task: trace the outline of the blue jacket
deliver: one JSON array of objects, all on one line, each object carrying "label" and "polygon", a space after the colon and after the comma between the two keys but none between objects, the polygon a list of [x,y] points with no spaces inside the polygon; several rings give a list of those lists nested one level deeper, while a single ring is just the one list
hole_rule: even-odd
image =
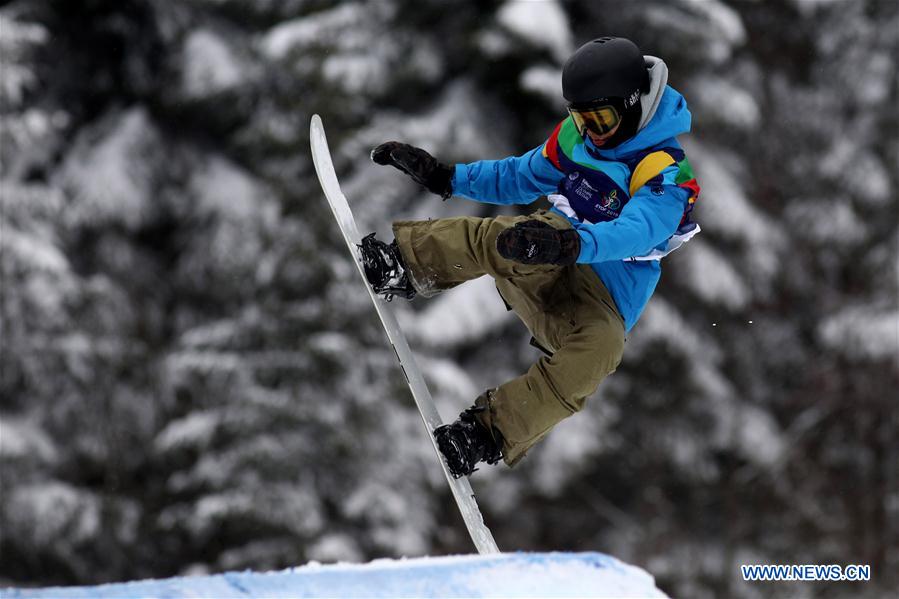
[{"label": "blue jacket", "polygon": [[[675,136],[690,131],[691,115],[681,94],[667,86],[653,118],[632,138],[614,149],[598,149],[588,139],[569,140],[568,148],[558,137],[571,129],[570,118],[560,124],[547,142],[521,156],[456,165],[452,183],[454,193],[481,202],[497,204],[525,204],[533,202],[537,197],[558,192],[577,198],[570,189],[578,177],[592,178],[586,189],[602,194],[602,205],[620,206],[615,212],[596,206],[607,214],[591,214],[589,222],[566,214],[581,237],[581,250],[577,262],[590,264],[612,295],[628,332],[634,326],[657,285],[661,271],[659,260],[627,260],[663,247],[678,229],[691,205],[698,187],[683,184],[692,173]],[[641,159],[654,150],[665,150],[675,155],[678,163],[664,169],[661,173],[628,197],[627,192],[632,172]]]}]

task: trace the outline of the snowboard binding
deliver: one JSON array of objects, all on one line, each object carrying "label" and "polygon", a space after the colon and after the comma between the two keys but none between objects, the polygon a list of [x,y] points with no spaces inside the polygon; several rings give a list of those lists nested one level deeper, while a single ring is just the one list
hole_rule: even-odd
[{"label": "snowboard binding", "polygon": [[502,457],[502,443],[475,418],[475,414],[486,409],[486,407],[471,407],[462,412],[458,420],[451,424],[443,425],[434,430],[434,435],[439,448],[445,459],[451,474],[457,479],[471,474],[477,470],[476,464],[483,461],[490,465],[496,464]]},{"label": "snowboard binding", "polygon": [[413,299],[416,293],[409,279],[407,269],[395,240],[389,245],[375,238],[375,232],[364,237],[359,245],[365,276],[375,293],[383,296],[389,303],[395,295],[409,300]]}]

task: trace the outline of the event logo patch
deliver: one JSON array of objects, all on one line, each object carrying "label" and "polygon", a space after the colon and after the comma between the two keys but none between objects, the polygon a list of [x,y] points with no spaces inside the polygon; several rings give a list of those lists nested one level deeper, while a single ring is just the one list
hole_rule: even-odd
[{"label": "event logo patch", "polygon": [[618,198],[617,190],[613,190],[601,197],[600,203],[595,206],[596,210],[599,211],[603,209],[610,211],[616,211],[620,208],[621,204],[620,200]]}]

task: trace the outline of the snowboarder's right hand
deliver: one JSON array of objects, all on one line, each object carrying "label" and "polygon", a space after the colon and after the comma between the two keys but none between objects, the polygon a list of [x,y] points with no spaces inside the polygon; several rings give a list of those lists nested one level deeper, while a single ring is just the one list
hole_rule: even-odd
[{"label": "snowboarder's right hand", "polygon": [[414,180],[445,200],[452,196],[452,179],[454,172],[454,168],[440,162],[424,150],[401,142],[391,141],[378,145],[371,153],[371,158],[375,163],[383,165],[391,165],[407,174]]},{"label": "snowboarder's right hand", "polygon": [[576,262],[580,252],[580,238],[575,228],[557,229],[543,221],[533,219],[518,223],[501,231],[496,240],[496,246],[499,253],[503,258],[530,265],[542,264],[569,265]]}]

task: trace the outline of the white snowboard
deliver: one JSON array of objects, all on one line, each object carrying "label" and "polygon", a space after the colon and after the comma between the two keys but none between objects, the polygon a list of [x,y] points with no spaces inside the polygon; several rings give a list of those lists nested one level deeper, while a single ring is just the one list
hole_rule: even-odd
[{"label": "white snowboard", "polygon": [[438,449],[432,431],[443,423],[420,371],[389,303],[374,293],[366,280],[358,246],[362,241],[347,200],[341,190],[333,165],[321,119],[318,115],[313,115],[310,126],[310,136],[313,161],[320,183],[352,256],[389,338],[423,420],[433,447],[474,544],[480,554],[498,553],[499,550],[491,533],[484,522],[467,478],[453,479]]}]

